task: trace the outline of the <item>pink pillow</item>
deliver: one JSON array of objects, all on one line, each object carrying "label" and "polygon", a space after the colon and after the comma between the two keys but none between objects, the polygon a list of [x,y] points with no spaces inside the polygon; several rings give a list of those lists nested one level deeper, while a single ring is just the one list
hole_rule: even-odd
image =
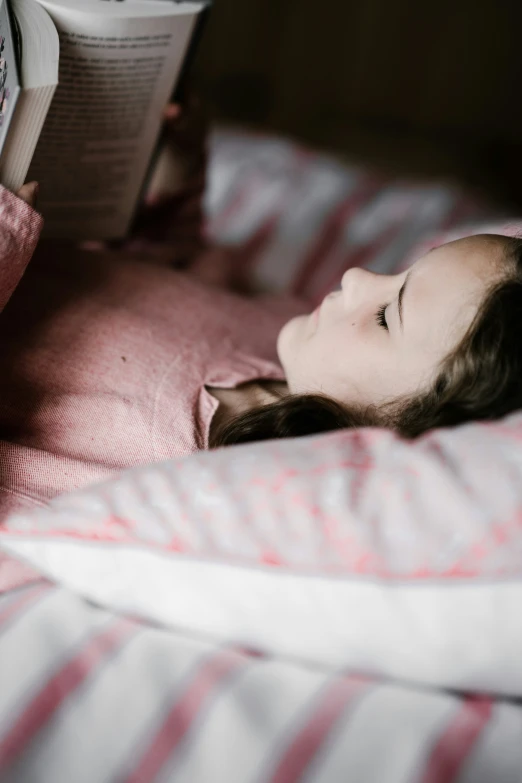
[{"label": "pink pillow", "polygon": [[44,222],[44,218],[25,202],[0,184],[0,313],[6,305],[21,279],[37,245]]}]

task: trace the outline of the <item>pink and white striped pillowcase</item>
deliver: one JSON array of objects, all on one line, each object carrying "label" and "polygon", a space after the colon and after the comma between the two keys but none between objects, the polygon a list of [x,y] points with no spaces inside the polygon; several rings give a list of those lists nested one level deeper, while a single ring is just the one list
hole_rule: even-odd
[{"label": "pink and white striped pillowcase", "polygon": [[205,197],[205,234],[209,242],[226,252],[235,275],[255,291],[303,296],[313,303],[321,301],[324,295],[339,285],[343,271],[351,266],[364,266],[383,272],[393,272],[418,257],[423,240],[467,225],[472,229],[481,222],[504,219],[498,208],[450,184],[395,178],[348,164],[284,139],[218,128],[211,134],[207,191]]}]

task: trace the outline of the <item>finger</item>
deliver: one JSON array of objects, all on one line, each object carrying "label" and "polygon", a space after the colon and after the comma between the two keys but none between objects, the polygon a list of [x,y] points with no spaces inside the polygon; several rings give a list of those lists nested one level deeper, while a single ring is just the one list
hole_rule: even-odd
[{"label": "finger", "polygon": [[18,197],[30,205],[35,208],[38,191],[38,182],[34,181],[29,183],[25,183],[16,194]]},{"label": "finger", "polygon": [[180,116],[182,112],[182,108],[179,104],[173,103],[169,103],[166,107],[164,111],[164,118],[167,120],[172,120],[176,119]]}]

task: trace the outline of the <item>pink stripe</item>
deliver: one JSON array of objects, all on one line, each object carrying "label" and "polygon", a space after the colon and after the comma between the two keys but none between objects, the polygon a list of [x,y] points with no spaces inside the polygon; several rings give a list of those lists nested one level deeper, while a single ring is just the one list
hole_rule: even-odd
[{"label": "pink stripe", "polygon": [[64,702],[102,663],[112,653],[121,647],[138,626],[126,619],[119,619],[110,623],[109,628],[90,639],[77,655],[66,663],[59,671],[52,675],[19,716],[12,724],[10,730],[0,742],[0,777],[4,768],[15,760]]},{"label": "pink stripe", "polygon": [[47,581],[42,574],[31,566],[15,557],[0,551],[0,595],[11,591],[29,583],[42,582]]},{"label": "pink stripe", "polygon": [[131,774],[125,779],[125,783],[141,783],[154,780],[189,731],[195,719],[201,716],[202,711],[217,689],[225,685],[228,677],[247,664],[247,658],[232,650],[225,650],[205,661],[167,714],[162,724]]},{"label": "pink stripe", "polygon": [[331,212],[313,246],[305,256],[298,270],[292,285],[291,293],[297,296],[303,295],[318,267],[324,266],[327,256],[332,253],[339,241],[341,232],[348,219],[374,196],[382,188],[382,183],[369,179],[361,182],[354,193],[341,201]]},{"label": "pink stripe", "polygon": [[471,696],[464,699],[450,719],[432,748],[426,764],[423,776],[419,783],[453,783],[457,778],[462,767],[491,717],[492,711],[492,700],[477,696]]},{"label": "pink stripe", "polygon": [[368,687],[368,682],[365,678],[350,677],[337,677],[328,684],[325,690],[321,692],[319,703],[315,700],[306,706],[310,716],[298,733],[287,747],[274,772],[270,779],[270,783],[294,783],[300,780],[327,739],[335,725],[345,714],[356,698]]},{"label": "pink stripe", "polygon": [[3,626],[7,624],[13,617],[19,618],[23,613],[25,609],[32,605],[40,598],[55,588],[46,581],[44,584],[40,583],[30,588],[25,589],[20,595],[18,599],[14,599],[8,602],[7,606],[0,610],[0,633],[4,630]]}]

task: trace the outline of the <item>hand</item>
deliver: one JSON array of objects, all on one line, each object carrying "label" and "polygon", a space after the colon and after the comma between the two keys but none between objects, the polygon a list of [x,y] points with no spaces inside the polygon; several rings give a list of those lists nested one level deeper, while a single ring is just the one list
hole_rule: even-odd
[{"label": "hand", "polygon": [[32,182],[24,184],[16,194],[16,196],[24,201],[28,204],[34,209],[36,207],[38,191],[38,182],[32,180]]},{"label": "hand", "polygon": [[209,126],[208,117],[200,99],[193,92],[189,94],[186,104],[169,103],[164,110],[164,135],[165,141],[170,150],[180,162],[188,179],[196,171],[203,162],[205,157],[205,147]]},{"label": "hand", "polygon": [[163,114],[164,122],[160,144],[161,151],[158,157],[149,182],[145,203],[149,206],[157,206],[181,191],[199,174],[204,175],[206,160],[206,140],[208,129],[208,119],[200,101],[192,92],[184,105],[170,102],[165,108]]}]

